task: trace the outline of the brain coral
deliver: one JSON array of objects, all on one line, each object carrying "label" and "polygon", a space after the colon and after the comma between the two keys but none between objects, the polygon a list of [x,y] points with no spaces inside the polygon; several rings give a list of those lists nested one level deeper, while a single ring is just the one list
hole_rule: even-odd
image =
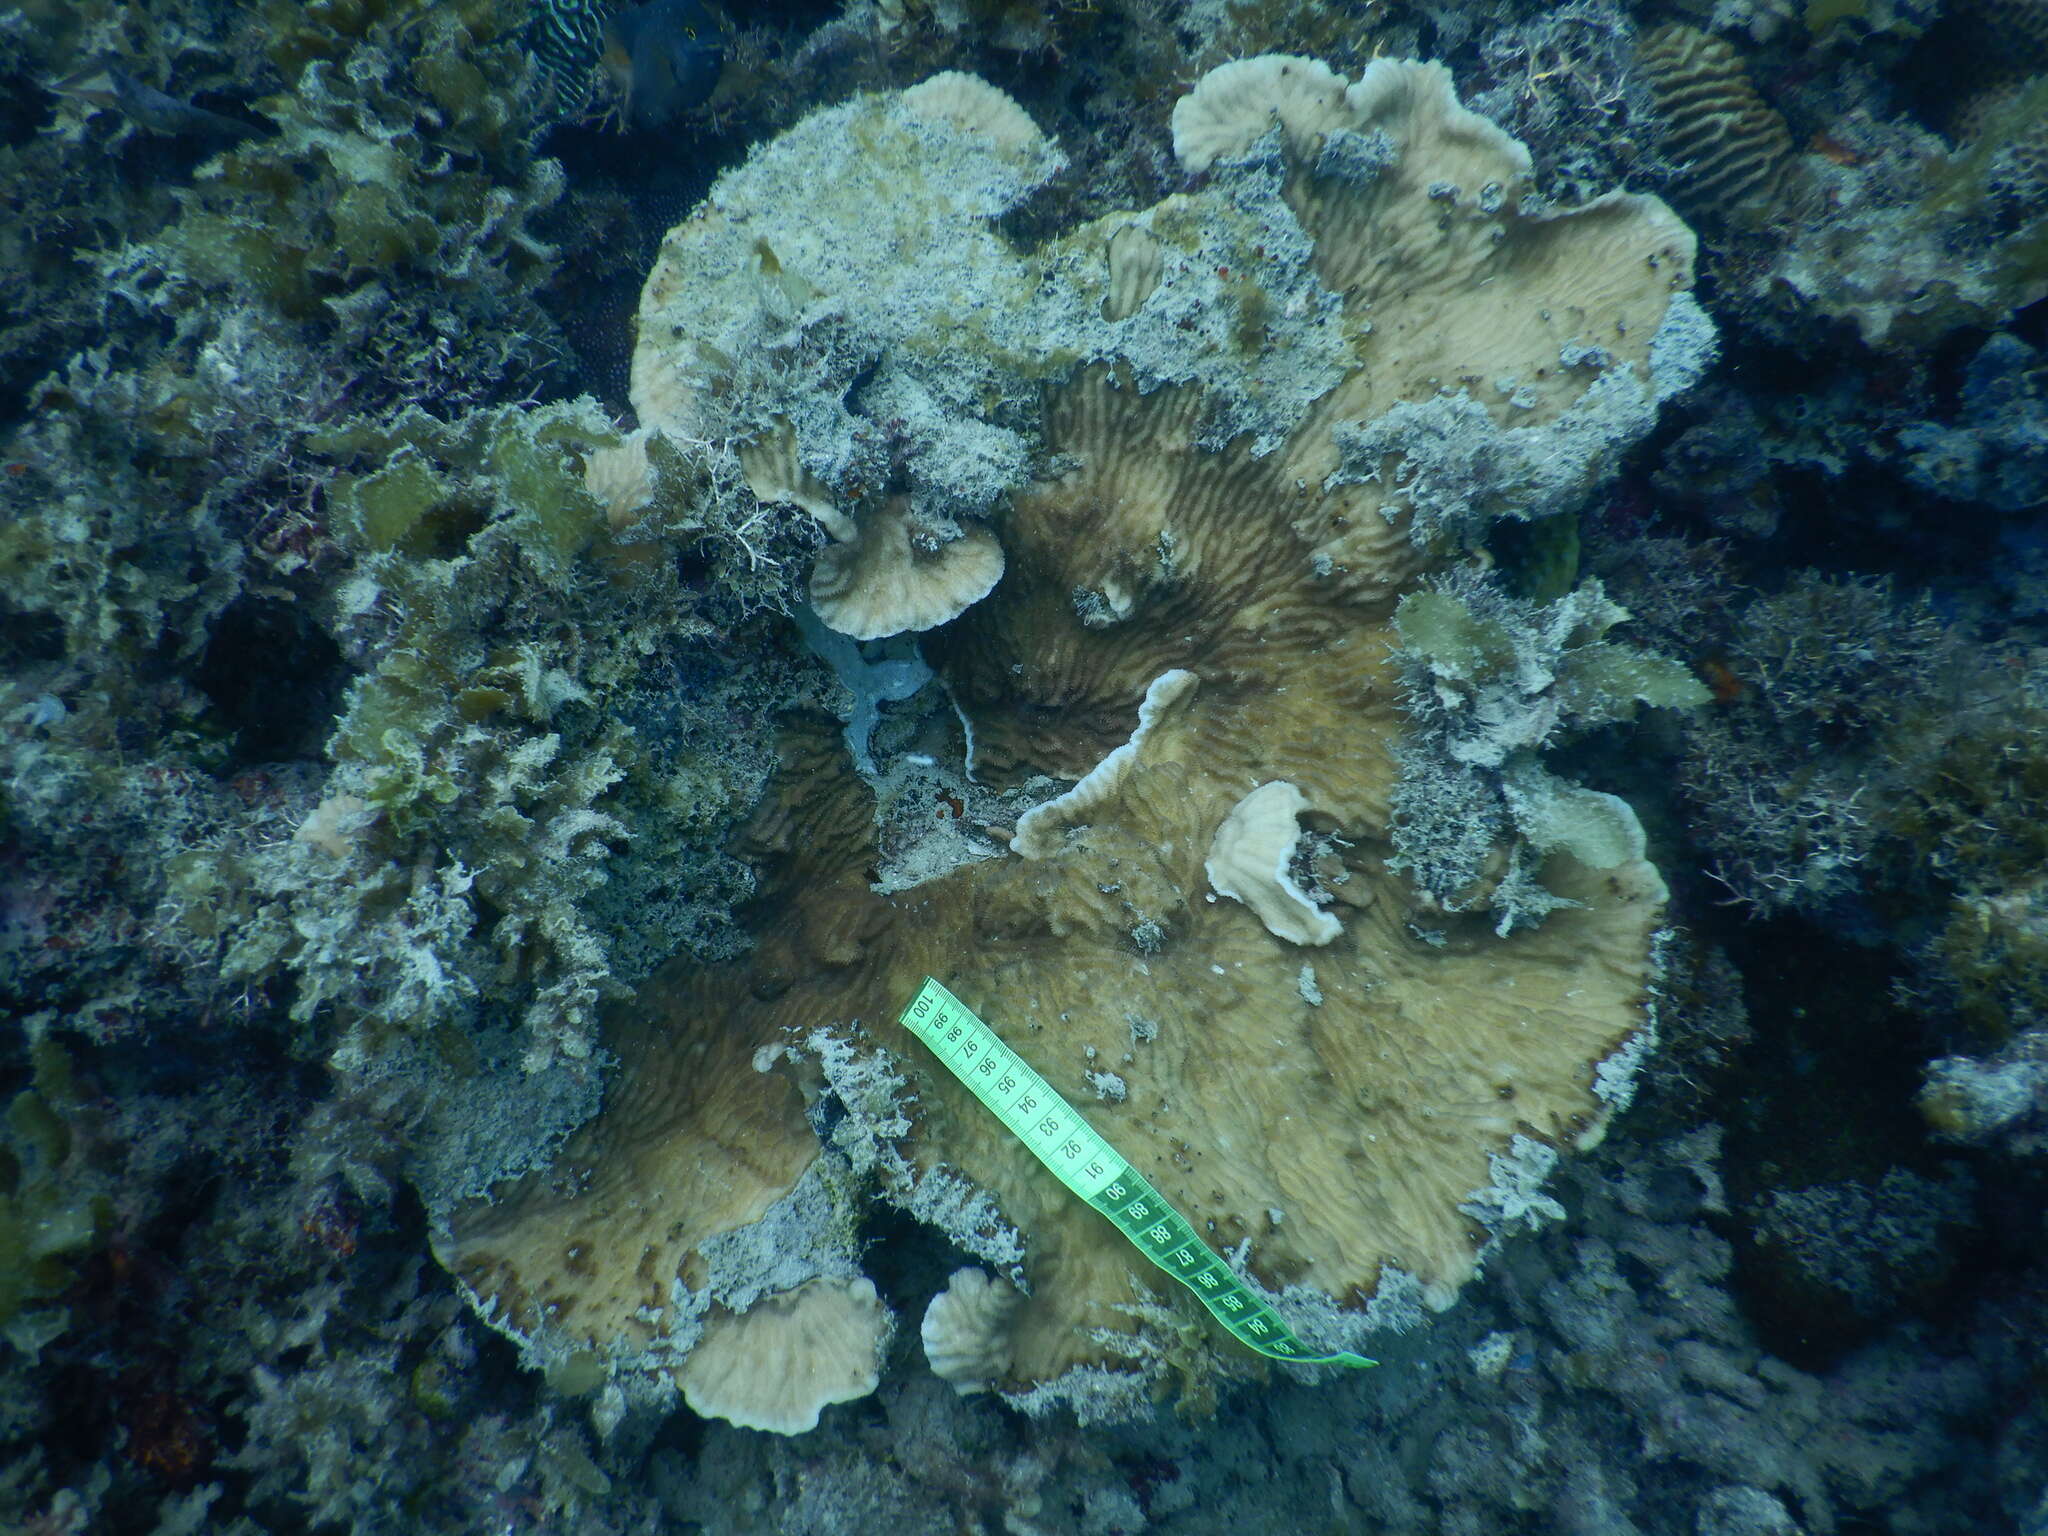
[{"label": "brain coral", "polygon": [[[860,1203],[879,1191],[1018,1284],[974,1349],[1015,1399],[1106,1414],[1134,1403],[1185,1342],[1242,1361],[1102,1220],[1074,1201],[893,1022],[927,973],[939,976],[1043,1072],[1319,1347],[1349,1346],[1450,1302],[1493,1234],[1546,1206],[1535,1187],[1558,1150],[1597,1138],[1642,1050],[1663,887],[1631,816],[1601,868],[1556,850],[1539,867],[1560,909],[1505,936],[1486,910],[1445,914],[1393,865],[1389,811],[1404,723],[1392,614],[1490,518],[1567,509],[1704,356],[1688,230],[1656,199],[1611,195],[1567,212],[1523,213],[1524,148],[1458,103],[1440,66],[1382,59],[1351,84],[1310,60],[1270,57],[1225,66],[1201,81],[1173,118],[1193,190],[1020,252],[991,222],[1060,166],[1058,153],[1006,96],[961,75],[821,111],[731,173],[669,238],[644,294],[635,392],[644,425],[734,458],[758,496],[791,502],[842,540],[903,539],[887,580],[967,538],[1001,544],[1001,579],[926,643],[966,722],[970,767],[1013,786],[1045,773],[1079,781],[1020,818],[1011,848],[910,885],[877,886],[877,797],[827,729],[791,731],[782,775],[745,835],[763,880],[750,958],[664,974],[613,1025],[619,1070],[604,1108],[552,1168],[449,1215],[441,1257],[542,1364],[590,1351],[625,1385],[690,1371],[689,1355],[820,1279],[857,1289]],[[771,1407],[714,1405],[742,1422],[809,1422],[782,1378],[757,1384]],[[866,1313],[854,1345],[874,1351],[886,1329]]]}]

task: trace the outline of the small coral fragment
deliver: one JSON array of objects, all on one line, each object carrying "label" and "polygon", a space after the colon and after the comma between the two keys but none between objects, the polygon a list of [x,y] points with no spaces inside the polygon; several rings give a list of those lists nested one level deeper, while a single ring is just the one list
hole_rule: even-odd
[{"label": "small coral fragment", "polygon": [[964,1268],[953,1273],[947,1285],[928,1305],[921,1327],[922,1342],[932,1370],[964,1395],[986,1390],[991,1381],[1004,1377],[1011,1363],[1010,1318],[1023,1298],[1013,1285],[980,1269]]},{"label": "small coral fragment", "polygon": [[1163,673],[1149,685],[1139,708],[1137,724],[1128,741],[1112,750],[1068,791],[1031,809],[1020,818],[1010,849],[1028,860],[1046,857],[1065,846],[1065,833],[1085,825],[1110,802],[1139,761],[1147,739],[1161,720],[1187,706],[1199,681],[1191,671],[1177,669]]},{"label": "small coral fragment", "polygon": [[713,1319],[677,1376],[686,1401],[694,1411],[748,1428],[792,1436],[815,1428],[823,1407],[868,1395],[879,1381],[879,1355],[892,1327],[871,1280],[822,1279],[811,1281],[794,1292],[765,1299],[740,1316]]},{"label": "small coral fragment", "polygon": [[864,518],[853,540],[820,552],[810,584],[812,606],[828,626],[858,640],[880,639],[909,631],[924,631],[950,621],[987,595],[1002,575],[1005,557],[995,537],[985,527],[945,528],[917,515],[905,498],[894,498]]},{"label": "small coral fragment", "polygon": [[1295,784],[1274,780],[1259,787],[1235,805],[1216,831],[1204,869],[1217,893],[1248,905],[1272,934],[1299,945],[1316,946],[1329,944],[1343,929],[1336,917],[1321,907],[1294,880],[1289,870],[1299,838],[1298,818],[1310,805]]}]

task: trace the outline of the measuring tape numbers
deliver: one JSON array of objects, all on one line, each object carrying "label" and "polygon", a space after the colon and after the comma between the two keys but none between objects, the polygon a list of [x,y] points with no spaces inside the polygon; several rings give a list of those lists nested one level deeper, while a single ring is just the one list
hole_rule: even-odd
[{"label": "measuring tape numbers", "polygon": [[899,1019],[1066,1187],[1109,1219],[1149,1261],[1188,1288],[1232,1335],[1263,1356],[1299,1363],[1370,1367],[1377,1362],[1350,1352],[1315,1354],[1196,1234],[1190,1223],[1107,1143],[1068,1102],[938,981],[929,978]]}]

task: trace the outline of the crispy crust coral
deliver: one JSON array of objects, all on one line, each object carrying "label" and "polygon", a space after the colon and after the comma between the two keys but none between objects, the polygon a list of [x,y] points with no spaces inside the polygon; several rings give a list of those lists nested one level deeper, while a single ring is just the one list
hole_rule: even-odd
[{"label": "crispy crust coral", "polygon": [[[1050,1080],[1320,1347],[1347,1345],[1456,1296],[1528,1168],[1599,1136],[1642,1043],[1664,884],[1635,850],[1602,869],[1552,851],[1540,876],[1565,906],[1519,932],[1433,909],[1391,861],[1390,804],[1404,724],[1393,605],[1454,556],[1455,539],[1415,522],[1427,457],[1365,427],[1452,401],[1483,430],[1543,449],[1549,486],[1582,489],[1654,411],[1659,336],[1691,275],[1692,237],[1661,202],[1619,196],[1540,218],[1516,209],[1527,154],[1457,102],[1440,67],[1379,60],[1353,85],[1302,59],[1219,70],[1175,116],[1211,181],[1144,213],[1099,220],[1032,256],[1041,280],[999,286],[1044,295],[1042,354],[1029,360],[1039,479],[1015,489],[996,525],[1008,567],[993,591],[934,637],[929,654],[968,717],[979,771],[1011,783],[1040,771],[1083,781],[1020,825],[1013,852],[886,895],[873,887],[872,794],[819,737],[793,755],[753,833],[765,877],[757,951],[731,966],[677,969],[646,993],[613,1036],[622,1072],[604,1113],[572,1140],[559,1166],[454,1217],[443,1256],[522,1339],[676,1358],[708,1296],[734,1312],[848,1262],[829,1244],[802,1262],[756,1241],[825,1183],[814,1221],[844,1220],[854,1173],[986,1258],[1008,1247],[1024,1294],[985,1353],[1034,1405],[1144,1375],[1176,1298],[1113,1229],[1075,1201],[893,1021],[927,973],[939,976]],[[1348,363],[1308,390],[1261,357],[1272,295]],[[1159,362],[1160,317],[1235,305],[1220,332],[1199,329],[1177,374]],[[748,1245],[783,1280],[743,1299],[719,1260]],[[1256,866],[1274,911],[1218,896],[1221,867]],[[1213,254],[1246,219],[1241,268],[1219,281]],[[1260,810],[1255,859],[1225,831]],[[1250,349],[1242,365],[1216,360],[1218,335]],[[1009,161],[1032,145],[1005,115]],[[800,401],[762,422],[810,422]],[[678,376],[657,358],[639,376]]]}]

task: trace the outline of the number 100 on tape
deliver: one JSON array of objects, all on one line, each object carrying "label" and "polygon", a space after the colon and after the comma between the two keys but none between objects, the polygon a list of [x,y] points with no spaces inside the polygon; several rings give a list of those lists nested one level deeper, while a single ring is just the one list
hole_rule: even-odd
[{"label": "number 100 on tape", "polygon": [[1187,1287],[1232,1335],[1263,1356],[1300,1363],[1369,1367],[1377,1362],[1349,1352],[1318,1354],[1303,1344],[1279,1317],[1196,1235],[1190,1223],[1141,1176],[1050,1085],[941,984],[929,978],[899,1019],[1008,1129],[1076,1195],[1107,1217],[1149,1261]]}]

